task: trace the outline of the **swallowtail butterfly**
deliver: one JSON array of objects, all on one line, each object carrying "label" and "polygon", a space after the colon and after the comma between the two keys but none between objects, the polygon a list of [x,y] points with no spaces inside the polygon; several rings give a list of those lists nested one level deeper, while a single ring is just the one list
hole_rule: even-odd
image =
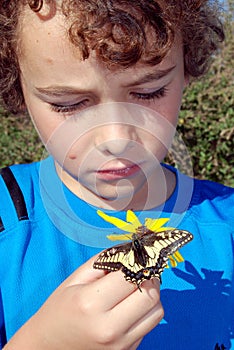
[{"label": "swallowtail butterfly", "polygon": [[155,277],[161,281],[161,275],[165,267],[166,267],[169,256],[173,255],[177,250],[193,239],[193,235],[188,231],[176,229],[170,229],[159,232],[155,232],[142,225],[135,229],[135,232],[131,236],[132,241],[124,244],[120,244],[107,249],[100,253],[93,266],[97,269],[103,269],[111,272],[113,271],[122,270],[126,280],[136,284],[141,292],[140,284],[145,280],[149,280]]}]

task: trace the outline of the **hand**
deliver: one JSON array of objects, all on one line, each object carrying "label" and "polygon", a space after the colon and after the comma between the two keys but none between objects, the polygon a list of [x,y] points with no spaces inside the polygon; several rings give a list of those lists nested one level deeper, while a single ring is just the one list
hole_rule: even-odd
[{"label": "hand", "polygon": [[103,271],[93,269],[94,257],[78,269],[58,287],[41,308],[16,334],[4,349],[45,350],[62,350],[66,349],[73,350],[106,350],[132,350],[136,349],[143,337],[159,323],[163,316],[163,310],[160,300],[159,282],[154,280],[146,281],[141,285],[142,293],[131,282],[126,282],[123,275],[120,271],[107,274]]}]

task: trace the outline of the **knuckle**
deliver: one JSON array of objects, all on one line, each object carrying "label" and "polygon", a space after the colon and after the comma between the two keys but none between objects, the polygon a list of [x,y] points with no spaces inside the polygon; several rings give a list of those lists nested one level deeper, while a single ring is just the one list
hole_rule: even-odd
[{"label": "knuckle", "polygon": [[86,294],[79,291],[78,292],[73,294],[73,299],[72,303],[74,308],[83,314],[89,315],[89,314],[93,313],[94,307],[94,303],[91,298],[88,298]]},{"label": "knuckle", "polygon": [[[154,309],[152,308],[160,307],[161,305],[161,303],[159,295],[153,295],[155,296],[149,295],[147,295],[147,302],[149,309]],[[155,294],[154,292],[153,294]]]},{"label": "knuckle", "polygon": [[[97,337],[99,338],[97,340],[100,345],[106,346],[110,345],[114,346],[114,342],[115,343],[117,338],[116,331],[115,329],[109,326],[105,328],[100,331],[99,332]],[[113,347],[112,348],[113,350]]]},{"label": "knuckle", "polygon": [[80,300],[79,298],[78,305],[79,309],[82,314],[84,314],[88,315],[92,313],[93,313],[94,308],[93,303],[92,301],[85,299],[87,300]]}]

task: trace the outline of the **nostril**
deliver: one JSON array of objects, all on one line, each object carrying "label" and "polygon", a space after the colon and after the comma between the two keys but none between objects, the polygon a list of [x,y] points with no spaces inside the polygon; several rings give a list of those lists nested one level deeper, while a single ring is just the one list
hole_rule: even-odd
[{"label": "nostril", "polygon": [[126,153],[129,149],[133,147],[133,143],[132,140],[128,139],[118,138],[120,139],[110,139],[102,142],[97,145],[97,149],[101,152],[106,154],[110,154],[116,156],[120,156],[126,154]]}]

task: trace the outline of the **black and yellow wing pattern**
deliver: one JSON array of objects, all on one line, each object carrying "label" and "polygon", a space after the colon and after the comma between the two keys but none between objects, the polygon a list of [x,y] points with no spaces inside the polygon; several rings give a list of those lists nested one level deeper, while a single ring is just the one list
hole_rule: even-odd
[{"label": "black and yellow wing pattern", "polygon": [[[161,275],[168,262],[169,257],[176,253],[178,250],[193,239],[193,235],[188,231],[164,227],[157,231],[156,232],[151,230],[146,225],[141,225],[133,229],[136,231],[131,234],[131,241],[123,244],[116,245],[100,253],[100,254],[94,263],[94,268],[99,269],[103,269],[109,271],[114,271],[121,270],[124,274],[126,280],[136,284],[141,291],[140,286],[142,282],[153,278],[158,278],[161,282]],[[139,225],[139,221],[135,221],[135,225]],[[106,219],[107,217],[100,214]]]}]

